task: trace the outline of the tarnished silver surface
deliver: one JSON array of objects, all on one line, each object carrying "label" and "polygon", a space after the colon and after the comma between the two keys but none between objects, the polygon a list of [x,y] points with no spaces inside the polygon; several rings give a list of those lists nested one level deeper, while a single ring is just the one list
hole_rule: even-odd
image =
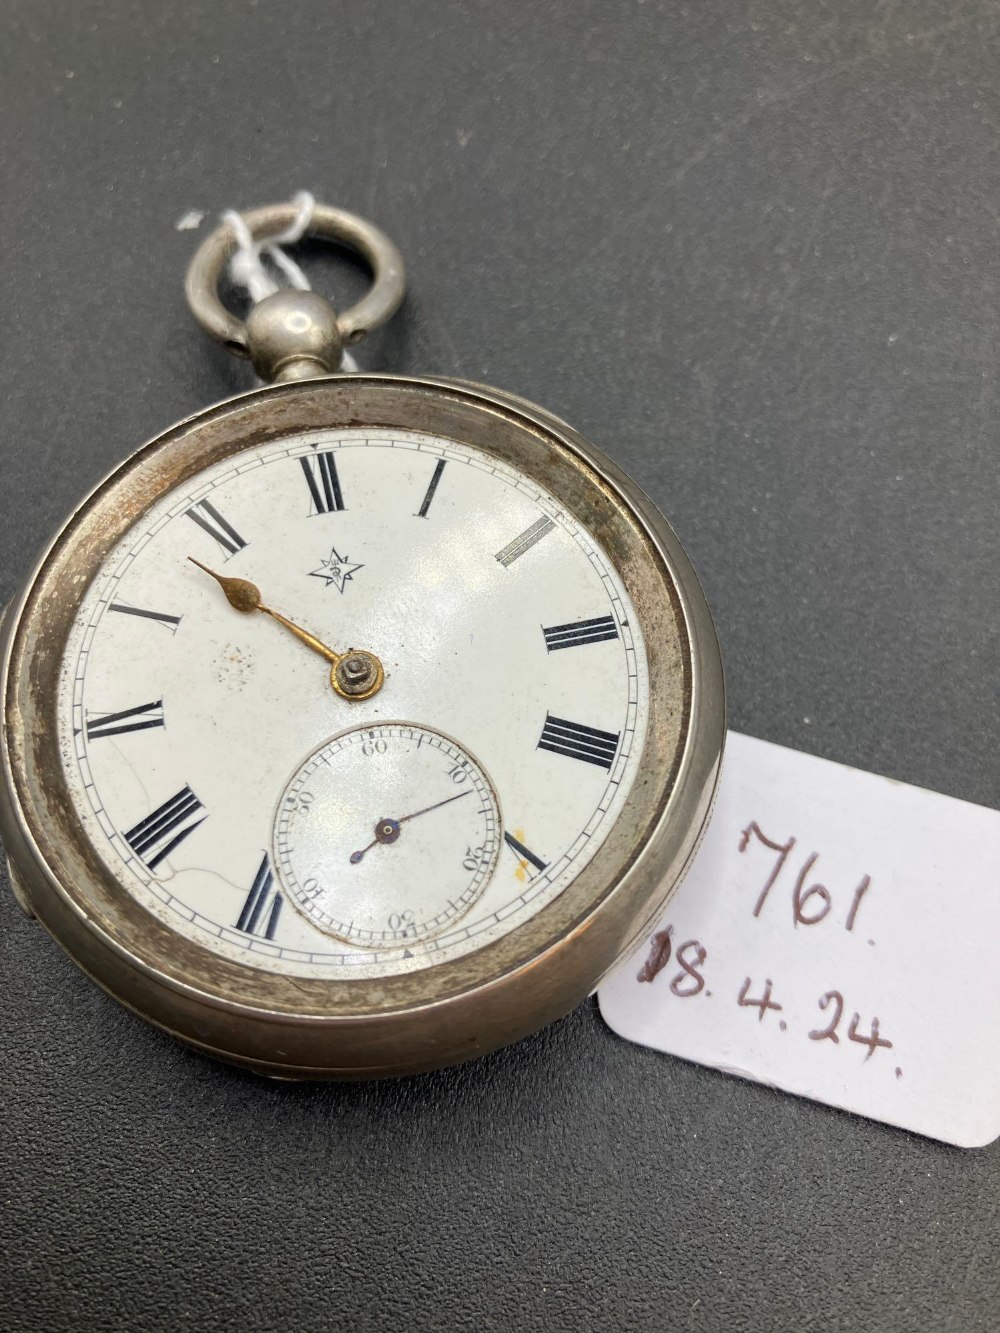
[{"label": "tarnished silver surface", "polygon": [[[358,1077],[411,1072],[469,1058],[523,1035],[571,1010],[648,924],[677,885],[702,832],[715,790],[724,735],[723,679],[717,639],[698,580],[671,529],[643,493],[602,454],[556,418],[519,399],[462,382],[379,376],[337,376],[274,386],[219,404],[166,431],[117,469],[73,515],[47,552],[4,627],[1,687],[4,704],[0,822],[6,847],[30,908],[76,961],[115,997],[161,1027],[207,1052],[281,1077]],[[274,438],[310,429],[369,425],[426,431],[471,444],[509,462],[552,491],[608,552],[637,610],[650,661],[650,723],[642,759],[643,771],[602,849],[564,893],[510,935],[460,959],[395,978],[332,982],[280,976],[223,958],[167,929],[124,890],[88,842],[70,802],[56,744],[55,687],[67,634],[85,590],[122,534],[160,497],[207,466]]]},{"label": "tarnished silver surface", "polygon": [[[387,321],[400,305],[405,291],[405,266],[399,250],[383,232],[363,218],[326,205],[315,204],[306,234],[344,245],[360,254],[372,269],[373,284],[361,301],[335,318],[342,346],[351,346],[362,340],[370,330]],[[238,244],[230,226],[222,225],[209,235],[196,252],[188,269],[185,282],[186,299],[201,329],[243,358],[253,355],[247,324],[225,308],[217,292],[221,277]],[[256,242],[279,237],[296,220],[298,205],[290,202],[257,208],[241,214]],[[335,364],[327,369],[337,369],[339,356]],[[272,298],[259,304],[264,308]]]}]

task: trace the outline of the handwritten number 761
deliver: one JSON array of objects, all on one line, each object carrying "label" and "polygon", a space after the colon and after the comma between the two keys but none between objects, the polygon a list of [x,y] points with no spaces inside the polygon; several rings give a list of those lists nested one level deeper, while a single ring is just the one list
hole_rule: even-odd
[{"label": "handwritten number 761", "polygon": [[[807,887],[807,883],[820,854],[814,851],[805,860],[798,874],[792,896],[792,916],[794,925],[814,926],[826,918],[832,907],[832,895],[823,883],[813,883]],[[765,847],[778,855],[759,893],[753,911],[754,917],[759,917],[772,889],[782,872],[797,842],[794,836],[781,844],[766,836],[754,820],[742,830],[738,850],[745,854],[753,837]],[[861,903],[871,884],[871,877],[865,874],[856,888],[845,923],[845,930],[853,931]]]}]

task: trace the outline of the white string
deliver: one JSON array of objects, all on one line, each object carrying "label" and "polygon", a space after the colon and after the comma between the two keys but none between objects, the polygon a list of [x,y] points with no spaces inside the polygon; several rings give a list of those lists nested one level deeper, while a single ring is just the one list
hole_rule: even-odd
[{"label": "white string", "polygon": [[[280,247],[298,242],[308,232],[315,208],[315,199],[309,191],[300,191],[293,199],[297,212],[285,230],[265,241],[255,241],[243,217],[233,209],[222,213],[222,220],[232,231],[237,244],[229,263],[229,276],[234,285],[245,288],[254,304],[279,291],[280,285],[264,266],[265,257],[285,277],[287,285],[299,290],[311,290],[308,279],[298,264]],[[340,369],[355,374],[359,366],[346,349],[342,354]]]},{"label": "white string", "polygon": [[305,275],[296,263],[279,248],[283,245],[293,244],[304,237],[311,221],[316,201],[310,193],[304,191],[295,196],[296,213],[291,223],[284,231],[265,241],[255,241],[243,217],[232,209],[222,214],[222,220],[233,231],[237,247],[230,261],[230,275],[233,282],[247,290],[252,300],[256,303],[279,290],[279,284],[264,267],[263,256],[267,257],[287,279],[287,284],[300,290],[310,290],[310,285]]}]

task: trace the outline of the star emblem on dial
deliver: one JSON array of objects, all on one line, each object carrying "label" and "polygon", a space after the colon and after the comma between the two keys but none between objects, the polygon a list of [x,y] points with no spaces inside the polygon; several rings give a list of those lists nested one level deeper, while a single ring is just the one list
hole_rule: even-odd
[{"label": "star emblem on dial", "polygon": [[340,556],[334,547],[332,547],[330,557],[322,561],[319,568],[310,572],[310,576],[323,579],[326,586],[336,585],[340,594],[344,593],[347,583],[359,569],[365,568],[363,564],[351,564],[348,556]]}]

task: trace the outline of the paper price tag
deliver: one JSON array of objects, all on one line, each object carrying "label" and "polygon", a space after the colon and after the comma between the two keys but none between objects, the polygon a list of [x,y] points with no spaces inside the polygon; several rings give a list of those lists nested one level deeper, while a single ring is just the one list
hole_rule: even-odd
[{"label": "paper price tag", "polygon": [[984,1146],[1000,1134],[1000,813],[731,732],[715,812],[695,862],[655,931],[634,956],[617,967],[598,990],[601,1012],[612,1029],[629,1040],[964,1147]]}]

